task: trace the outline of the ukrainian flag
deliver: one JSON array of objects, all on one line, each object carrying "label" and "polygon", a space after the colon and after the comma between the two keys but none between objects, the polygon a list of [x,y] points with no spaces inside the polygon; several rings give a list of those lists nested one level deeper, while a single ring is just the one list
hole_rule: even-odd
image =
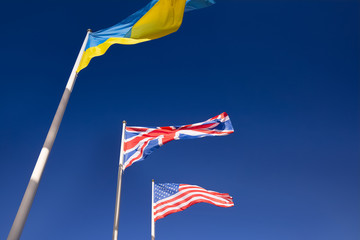
[{"label": "ukrainian flag", "polygon": [[152,0],[149,4],[142,9],[133,14],[121,22],[109,28],[105,29],[89,34],[89,39],[85,48],[84,53],[77,71],[77,73],[87,66],[92,58],[103,55],[112,44],[120,44],[131,45],[155,39],[162,37],[177,31],[181,25],[184,12],[210,6],[214,4],[214,0]]}]

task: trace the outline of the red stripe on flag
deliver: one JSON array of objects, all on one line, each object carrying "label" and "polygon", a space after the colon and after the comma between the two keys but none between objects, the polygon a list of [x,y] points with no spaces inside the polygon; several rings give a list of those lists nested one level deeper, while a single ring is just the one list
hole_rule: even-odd
[{"label": "red stripe on flag", "polygon": [[124,165],[124,169],[132,165],[134,162],[143,157],[143,152],[144,150],[147,146],[151,140],[152,139],[150,139],[146,141],[141,148],[140,153],[139,155],[130,161],[127,161]]}]

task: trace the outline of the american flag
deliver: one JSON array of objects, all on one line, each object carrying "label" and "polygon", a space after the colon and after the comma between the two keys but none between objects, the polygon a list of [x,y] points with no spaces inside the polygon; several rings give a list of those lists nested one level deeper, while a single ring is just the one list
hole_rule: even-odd
[{"label": "american flag", "polygon": [[124,162],[123,169],[130,166],[135,162],[143,160],[156,149],[165,144],[173,140],[201,138],[208,136],[221,136],[230,134],[234,132],[229,116],[225,112],[203,122],[193,124],[178,126],[156,127],[126,127],[125,132],[124,155]]},{"label": "american flag", "polygon": [[221,207],[230,207],[235,206],[230,195],[226,193],[220,193],[212,191],[207,190],[201,187],[194,185],[183,184],[167,183],[161,184],[154,184],[154,199],[153,206],[154,222],[170,214],[184,210],[189,207],[197,203],[203,202],[212,204]]}]

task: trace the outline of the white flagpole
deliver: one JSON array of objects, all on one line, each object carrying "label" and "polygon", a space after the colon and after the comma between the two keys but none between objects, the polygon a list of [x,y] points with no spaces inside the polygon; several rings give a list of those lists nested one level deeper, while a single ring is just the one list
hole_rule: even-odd
[{"label": "white flagpole", "polygon": [[118,172],[118,176],[117,189],[116,196],[115,211],[114,218],[113,233],[112,240],[117,240],[118,238],[119,218],[120,202],[121,192],[121,188],[123,171],[124,151],[124,143],[125,135],[126,121],[124,120],[123,122],[122,135],[121,139],[120,156]]},{"label": "white flagpole", "polygon": [[73,68],[60,102],[48,133],[44,144],[37,161],[21,203],[9,234],[7,240],[19,240],[23,229],[32,205],[35,196],[46,164],[58,131],[70,96],[74,86],[77,75],[76,71],[80,63],[91,30],[89,28]]},{"label": "white flagpole", "polygon": [[151,240],[155,240],[155,230],[154,213],[154,180],[152,180],[152,196],[151,213]]}]

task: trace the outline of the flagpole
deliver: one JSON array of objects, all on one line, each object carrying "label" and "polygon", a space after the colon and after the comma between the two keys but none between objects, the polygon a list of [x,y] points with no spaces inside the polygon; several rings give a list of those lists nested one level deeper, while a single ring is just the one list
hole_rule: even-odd
[{"label": "flagpole", "polygon": [[151,209],[152,207],[151,212],[151,240],[155,240],[155,229],[154,214],[154,180],[152,180],[152,200]]},{"label": "flagpole", "polygon": [[8,236],[7,240],[16,240],[20,239],[24,226],[32,205],[35,196],[46,164],[58,131],[69,99],[74,86],[77,75],[76,71],[80,63],[91,30],[89,28],[73,68],[67,83],[66,87],[59,104],[46,138],[42,149],[40,153],[35,166],[32,174],[21,203],[12,226]]},{"label": "flagpole", "polygon": [[112,240],[117,240],[118,238],[119,218],[120,202],[121,192],[121,188],[123,171],[124,151],[124,142],[125,136],[126,122],[124,119],[123,124],[121,141],[120,154],[119,164],[118,173],[117,189],[116,196],[115,211],[114,218],[113,233]]}]

